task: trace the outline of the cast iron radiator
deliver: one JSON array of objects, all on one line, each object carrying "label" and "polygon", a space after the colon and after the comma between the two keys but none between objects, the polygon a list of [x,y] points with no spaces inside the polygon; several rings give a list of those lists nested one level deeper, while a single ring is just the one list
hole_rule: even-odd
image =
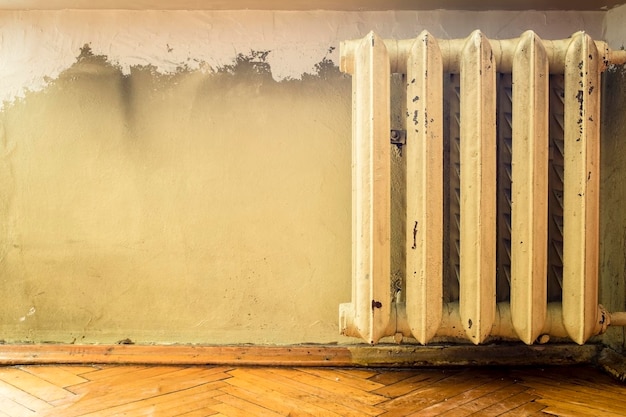
[{"label": "cast iron radiator", "polygon": [[[568,39],[546,41],[530,30],[517,39],[490,40],[478,30],[465,39],[442,40],[426,32],[411,40],[385,40],[372,33],[361,39],[341,43],[341,70],[352,75],[353,129],[352,179],[353,219],[352,302],[340,305],[340,328],[343,334],[361,338],[372,344],[387,336],[412,337],[423,345],[439,337],[464,339],[479,345],[492,337],[520,340],[527,344],[546,341],[551,337],[568,338],[579,344],[604,331],[613,317],[598,303],[600,123],[601,73],[612,63],[623,63],[626,57],[580,31]],[[392,244],[392,198],[399,198],[402,214],[402,244]],[[401,192],[392,191],[392,139],[401,149]],[[401,108],[401,126],[391,129],[393,106]],[[401,273],[392,273],[392,251],[401,255]],[[623,325],[623,313],[615,313],[612,324]]]}]

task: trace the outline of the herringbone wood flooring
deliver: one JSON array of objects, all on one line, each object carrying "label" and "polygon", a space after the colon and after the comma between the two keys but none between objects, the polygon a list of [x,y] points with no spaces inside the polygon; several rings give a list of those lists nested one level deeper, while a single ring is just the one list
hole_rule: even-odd
[{"label": "herringbone wood flooring", "polygon": [[468,368],[383,370],[374,369],[160,366],[21,366],[0,368],[0,417],[55,416],[67,417],[144,416],[428,416],[436,415],[455,416],[514,416],[537,415],[590,416],[626,416],[626,388],[596,369],[588,367],[556,367],[545,369]]}]

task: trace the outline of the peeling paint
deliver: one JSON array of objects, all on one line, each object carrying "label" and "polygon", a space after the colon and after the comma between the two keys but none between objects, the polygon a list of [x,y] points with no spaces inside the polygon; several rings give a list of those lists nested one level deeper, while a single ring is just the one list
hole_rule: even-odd
[{"label": "peeling paint", "polygon": [[0,14],[0,80],[0,103],[22,97],[26,91],[38,91],[72,64],[77,52],[88,42],[95,55],[105,55],[127,75],[134,66],[150,66],[160,74],[176,73],[181,69],[213,71],[231,63],[234,57],[254,51],[273,51],[268,58],[275,80],[296,79],[313,71],[315,65],[331,46],[330,59],[338,63],[338,45],[341,40],[360,38],[372,29],[384,37],[408,38],[416,36],[415,23],[440,38],[462,38],[478,26],[489,37],[498,38],[515,37],[527,29],[533,29],[545,39],[566,37],[577,30],[584,30],[595,38],[600,38],[604,12],[491,12],[426,11],[348,12],[228,11],[89,11],[64,10],[60,11],[6,11]]}]

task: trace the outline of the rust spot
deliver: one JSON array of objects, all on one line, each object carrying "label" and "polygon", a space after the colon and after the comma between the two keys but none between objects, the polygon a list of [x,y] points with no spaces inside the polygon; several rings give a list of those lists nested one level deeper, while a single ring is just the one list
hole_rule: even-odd
[{"label": "rust spot", "polygon": [[473,324],[472,320],[470,318],[468,321],[468,328],[471,329]]},{"label": "rust spot", "polygon": [[418,221],[415,221],[413,231],[413,244],[412,249],[415,250],[416,248],[416,237],[418,230]]},{"label": "rust spot", "polygon": [[382,303],[380,301],[372,300],[372,310],[373,310],[377,308],[379,309],[382,308]]},{"label": "rust spot", "polygon": [[419,96],[415,96],[412,101],[415,102],[417,102],[419,100]]},{"label": "rust spot", "polygon": [[589,89],[589,95],[591,95],[594,89],[594,86],[590,86]]}]

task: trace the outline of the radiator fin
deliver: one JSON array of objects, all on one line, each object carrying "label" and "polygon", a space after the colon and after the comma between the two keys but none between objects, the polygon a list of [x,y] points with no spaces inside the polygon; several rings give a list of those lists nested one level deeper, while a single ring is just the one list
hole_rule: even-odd
[{"label": "radiator fin", "polygon": [[468,39],[462,51],[461,72],[461,127],[460,154],[461,158],[460,277],[460,296],[459,305],[462,324],[469,339],[476,344],[483,342],[490,334],[495,315],[496,239],[496,70],[490,43],[480,31],[475,31]]},{"label": "radiator fin", "polygon": [[384,334],[389,323],[391,310],[390,269],[390,148],[389,141],[390,121],[389,117],[390,95],[390,73],[388,53],[384,41],[372,32],[359,44],[353,80],[354,107],[353,112],[354,122],[353,167],[353,187],[355,216],[353,225],[354,267],[355,286],[363,286],[363,291],[356,291],[355,300],[354,323],[361,337],[371,343],[376,343]]},{"label": "radiator fin", "polygon": [[592,336],[598,320],[597,297],[598,251],[598,234],[589,232],[599,230],[599,161],[600,75],[599,67],[601,59],[595,44],[589,36],[581,32],[574,35],[566,53],[565,62],[565,139],[563,245],[563,318],[565,327],[572,340],[581,344]]},{"label": "radiator fin", "polygon": [[512,174],[511,289],[510,299],[512,323],[516,332],[521,340],[531,345],[540,335],[546,319],[547,301],[547,272],[548,170],[549,148],[548,134],[549,112],[549,70],[547,56],[541,39],[532,32],[526,32],[521,38],[514,57],[513,68],[513,139]]},{"label": "radiator fin", "polygon": [[440,51],[436,39],[427,32],[423,32],[416,40],[409,52],[407,67],[407,106],[406,185],[406,265],[407,299],[412,301],[406,305],[407,320],[412,333],[419,342],[424,344],[433,338],[441,323],[442,312],[443,264],[443,81],[443,68]]}]

